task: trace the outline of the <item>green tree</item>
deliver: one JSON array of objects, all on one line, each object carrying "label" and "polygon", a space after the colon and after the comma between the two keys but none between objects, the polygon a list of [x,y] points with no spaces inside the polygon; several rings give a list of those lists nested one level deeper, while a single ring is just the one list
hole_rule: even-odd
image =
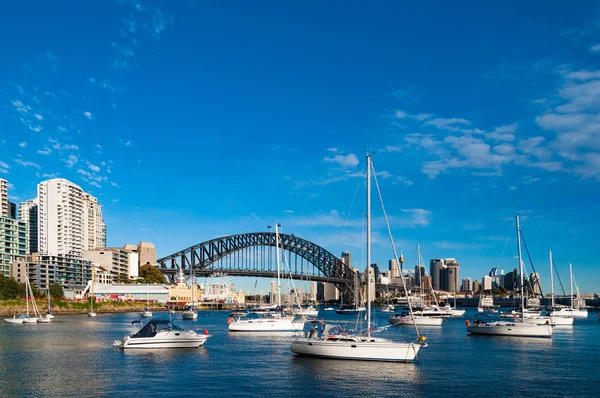
[{"label": "green tree", "polygon": [[7,278],[0,274],[0,298],[7,299],[13,299],[21,297],[25,295],[25,289],[24,285],[19,284],[14,278]]},{"label": "green tree", "polygon": [[52,283],[50,286],[50,294],[53,299],[60,299],[64,297],[64,291],[60,284],[56,283]]},{"label": "green tree", "polygon": [[164,276],[161,272],[158,267],[150,264],[151,263],[146,263],[139,268],[139,276],[143,279],[144,283],[165,283],[166,281]]},{"label": "green tree", "polygon": [[118,279],[117,277],[117,281],[118,283],[127,284],[131,284],[132,282],[129,278],[127,274],[119,274]]}]

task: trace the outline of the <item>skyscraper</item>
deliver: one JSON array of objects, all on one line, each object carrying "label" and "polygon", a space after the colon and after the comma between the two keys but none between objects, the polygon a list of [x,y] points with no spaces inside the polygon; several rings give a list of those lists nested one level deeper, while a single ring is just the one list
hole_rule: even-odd
[{"label": "skyscraper", "polygon": [[398,261],[397,263],[396,259],[390,259],[388,265],[390,273],[390,277],[392,281],[393,280],[398,277],[399,277],[399,270]]},{"label": "skyscraper", "polygon": [[16,204],[12,202],[9,201],[9,218],[16,220],[17,218],[17,211]]},{"label": "skyscraper", "polygon": [[52,255],[67,255],[81,257],[84,249],[83,199],[84,193],[80,187],[65,179],[59,178],[45,181],[38,184],[38,248],[40,253]]},{"label": "skyscraper", "polygon": [[38,253],[38,199],[34,198],[20,203],[18,213],[18,219],[27,223],[28,223],[29,239],[27,251],[29,253]]},{"label": "skyscraper", "polygon": [[[348,251],[343,251],[342,254],[342,259],[344,263],[346,266],[347,267],[351,269],[353,268],[352,261],[352,257],[350,252]],[[345,276],[345,272],[343,272],[339,273],[343,276]]]},{"label": "skyscraper", "polygon": [[425,266],[423,265],[416,265],[415,268],[415,286],[418,287],[424,287],[423,284],[423,278],[425,275]]},{"label": "skyscraper", "polygon": [[459,265],[458,261],[454,258],[445,258],[446,275],[445,290],[451,292],[460,290],[459,281]]},{"label": "skyscraper", "polygon": [[444,259],[431,259],[430,262],[430,272],[432,287],[432,289],[437,290],[441,290],[442,288],[441,277],[441,273],[444,266]]},{"label": "skyscraper", "polygon": [[83,230],[84,234],[83,238],[84,250],[93,250],[97,248],[101,248],[106,247],[105,223],[102,218],[101,208],[96,198],[84,192],[83,197]]}]

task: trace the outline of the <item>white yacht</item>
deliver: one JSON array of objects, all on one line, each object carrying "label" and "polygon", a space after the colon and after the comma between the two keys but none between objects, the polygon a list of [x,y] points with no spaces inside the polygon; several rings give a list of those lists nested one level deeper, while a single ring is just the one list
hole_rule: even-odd
[{"label": "white yacht", "polygon": [[252,311],[243,319],[240,317],[232,318],[228,318],[228,330],[231,332],[271,332],[275,333],[288,332],[297,332],[303,330],[306,319],[302,316],[284,315],[281,303],[280,272],[280,252],[279,229],[282,225],[275,223],[275,238],[277,270],[277,290],[275,295],[277,300],[276,311],[267,311],[261,314]]},{"label": "white yacht", "polygon": [[311,305],[306,305],[308,306],[293,306],[291,310],[291,314],[294,315],[299,316],[314,317],[318,316],[318,309]]},{"label": "white yacht", "polygon": [[151,318],[153,314],[152,313],[148,308],[145,308],[141,311],[140,311],[139,315],[144,318]]},{"label": "white yacht", "polygon": [[[193,267],[192,272],[190,278],[191,300],[190,307],[186,310],[181,312],[182,319],[187,320],[196,320],[198,316],[197,312],[195,311],[194,306],[196,300],[195,296],[195,292],[197,289],[197,283],[195,277]],[[182,269],[180,269],[180,281],[185,284],[185,278]]]},{"label": "white yacht", "polygon": [[[365,332],[350,332],[342,326],[319,323],[321,330],[316,326],[308,332],[300,334],[293,340],[290,348],[295,354],[323,358],[380,361],[412,362],[416,357],[418,352],[424,345],[425,337],[417,334],[418,338],[416,342],[396,342],[386,339],[371,336],[371,300],[370,283],[366,283],[366,321],[367,327]],[[371,173],[372,167],[370,155],[366,155],[367,165],[366,170],[367,184],[366,249],[367,264],[371,264],[371,222],[370,193]],[[384,215],[396,261],[400,264],[391,234],[387,216],[384,209]],[[367,281],[371,280],[372,267],[367,266]],[[409,295],[402,277],[405,294]]]},{"label": "white yacht", "polygon": [[426,316],[418,315],[416,313],[411,316],[408,312],[403,312],[403,313],[390,316],[387,322],[394,325],[407,325],[430,326],[441,326],[445,319],[441,317]]},{"label": "white yacht", "polygon": [[270,312],[263,315],[253,314],[249,314],[243,318],[229,318],[228,321],[229,325],[227,329],[231,332],[294,332],[303,331],[306,320],[302,317],[284,316],[280,314]]},{"label": "white yacht", "polygon": [[[203,345],[210,336],[206,329],[203,334],[199,334],[192,330],[185,330],[176,326],[169,320],[151,320],[136,333],[131,335],[127,335],[120,339],[113,342],[113,346],[124,349],[144,349],[167,348],[197,348]],[[138,320],[131,323],[139,322]]]},{"label": "white yacht", "polygon": [[337,314],[344,315],[356,315],[360,313],[366,312],[366,308],[361,306],[351,305],[342,305],[341,307],[336,310],[335,310]]},{"label": "white yacht", "polygon": [[446,304],[441,310],[450,314],[451,317],[455,317],[462,316],[465,314],[466,310],[461,310],[451,307],[449,303],[446,303]]},{"label": "white yacht", "polygon": [[[490,321],[482,320],[478,315],[472,325],[468,320],[464,322],[468,332],[472,334],[482,335],[505,336],[532,337],[537,337],[550,338],[553,333],[553,325],[545,323],[541,325],[525,322],[525,318],[522,313],[520,321],[516,319],[512,322],[506,321]],[[521,280],[521,308],[525,308],[523,289],[524,284],[523,277],[523,266],[521,252],[521,234],[519,220],[519,216],[516,215],[517,242],[518,250],[518,257]],[[486,316],[488,314],[481,314]]]},{"label": "white yacht", "polygon": [[395,306],[394,306],[391,304],[385,304],[379,307],[379,311],[384,312],[392,312],[395,310]]}]

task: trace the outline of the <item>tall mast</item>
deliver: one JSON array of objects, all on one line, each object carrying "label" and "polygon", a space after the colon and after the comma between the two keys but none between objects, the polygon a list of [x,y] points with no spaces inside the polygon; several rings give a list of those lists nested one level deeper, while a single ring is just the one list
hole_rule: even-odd
[{"label": "tall mast", "polygon": [[367,244],[366,248],[367,264],[367,284],[366,288],[367,304],[366,311],[367,309],[367,336],[370,337],[370,321],[371,299],[370,293],[371,255],[370,251],[371,237],[371,203],[370,189],[371,167],[371,158],[368,153],[366,157],[367,162],[366,169],[367,169],[366,176],[366,193],[367,213],[366,217],[367,227]]},{"label": "tall mast", "polygon": [[572,270],[572,265],[570,262],[569,266],[570,272],[570,295],[571,305],[571,309],[574,309],[573,300],[573,282],[572,284],[573,279]]},{"label": "tall mast", "polygon": [[517,237],[518,252],[519,268],[520,272],[521,294],[521,309],[522,321],[524,324],[524,313],[525,309],[524,294],[524,281],[522,261],[521,252],[521,241],[520,243],[521,237],[520,230],[519,217],[517,213],[516,217]]},{"label": "tall mast", "polygon": [[26,277],[26,300],[27,316],[29,316],[29,280],[27,276]]},{"label": "tall mast", "polygon": [[552,252],[550,249],[549,253],[550,263],[550,271],[551,291],[551,308],[554,308],[554,297],[553,278],[553,265]]},{"label": "tall mast", "polygon": [[279,242],[279,235],[278,230],[279,224],[275,223],[276,245],[276,250],[277,272],[277,300],[278,306],[281,310],[281,295],[280,274],[280,263]]}]

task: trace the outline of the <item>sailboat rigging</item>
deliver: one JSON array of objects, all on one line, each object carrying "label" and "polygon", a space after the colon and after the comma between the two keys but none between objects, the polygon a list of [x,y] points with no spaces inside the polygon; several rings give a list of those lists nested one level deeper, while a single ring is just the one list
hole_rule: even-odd
[{"label": "sailboat rigging", "polygon": [[[359,331],[353,332],[340,325],[335,325],[317,321],[322,327],[321,332],[316,325],[311,331],[299,335],[292,341],[291,351],[299,355],[312,356],[322,358],[333,358],[359,360],[412,362],[416,357],[421,347],[425,346],[425,337],[418,335],[418,329],[415,324],[415,330],[419,337],[417,342],[396,342],[386,339],[371,336],[371,246],[371,172],[373,168],[371,161],[371,156],[367,153],[366,158],[367,167],[366,178],[366,217],[367,223],[366,246],[367,267],[366,306],[366,331]],[[381,200],[381,194],[378,189],[380,199],[395,259],[399,261],[385,209]],[[402,277],[403,286],[406,294],[406,286]],[[376,185],[377,183],[376,175],[374,175]],[[412,309],[408,307],[412,314]]]}]

